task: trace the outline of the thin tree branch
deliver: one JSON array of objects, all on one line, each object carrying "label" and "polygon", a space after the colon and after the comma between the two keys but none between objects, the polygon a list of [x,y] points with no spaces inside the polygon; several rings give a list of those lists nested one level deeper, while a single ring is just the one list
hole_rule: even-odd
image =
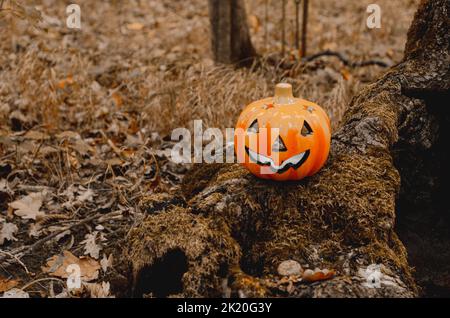
[{"label": "thin tree branch", "polygon": [[307,62],[309,62],[321,57],[326,56],[333,56],[338,58],[344,65],[352,68],[359,67],[374,65],[376,65],[382,67],[387,67],[391,66],[387,63],[380,60],[370,60],[359,62],[352,62],[341,53],[333,51],[327,50],[326,51],[320,52],[303,58],[302,61]]}]

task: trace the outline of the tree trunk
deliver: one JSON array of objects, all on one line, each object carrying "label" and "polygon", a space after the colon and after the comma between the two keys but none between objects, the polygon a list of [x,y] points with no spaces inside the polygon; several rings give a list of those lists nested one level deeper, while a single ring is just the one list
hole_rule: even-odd
[{"label": "tree trunk", "polygon": [[[393,162],[404,164],[401,178],[412,179],[420,173],[416,166],[408,163],[410,153],[418,155],[417,161],[428,160],[426,156],[442,156],[437,159],[444,160],[439,132],[448,131],[449,110],[436,97],[445,96],[450,85],[448,45],[449,41],[448,14],[450,10],[448,0],[428,0],[422,2],[409,31],[404,60],[353,98],[345,115],[343,125],[333,136],[330,156],[327,165],[316,175],[300,182],[290,183],[277,183],[257,179],[239,165],[205,165],[196,167],[186,178],[182,186],[184,198],[167,195],[150,195],[141,205],[150,213],[146,220],[130,232],[126,254],[131,265],[134,295],[220,296],[225,295],[266,296],[288,295],[302,297],[414,297],[419,291],[408,262],[406,249],[395,233],[396,203],[400,195],[411,196],[416,187],[425,193],[432,191],[422,184],[400,186],[400,176]],[[277,273],[277,265],[290,258],[305,266],[334,269],[337,275],[329,280],[311,284],[296,281],[288,290]],[[372,288],[367,279],[367,268],[374,263],[380,265],[379,282],[382,288]],[[397,151],[400,145],[406,145],[407,151],[405,156]],[[432,110],[447,114],[438,120]],[[434,171],[428,178],[439,178]]]},{"label": "tree trunk", "polygon": [[234,63],[243,65],[250,64],[256,55],[255,50],[252,45],[247,22],[247,18],[244,1],[242,0],[209,0],[209,7],[211,27],[212,51],[216,62],[229,64]]}]

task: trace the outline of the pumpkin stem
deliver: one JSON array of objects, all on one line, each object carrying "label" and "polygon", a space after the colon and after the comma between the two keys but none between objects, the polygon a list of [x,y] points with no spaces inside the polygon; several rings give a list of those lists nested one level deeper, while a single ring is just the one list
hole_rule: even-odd
[{"label": "pumpkin stem", "polygon": [[275,86],[275,89],[274,104],[290,104],[295,103],[292,89],[292,85],[287,83],[280,83]]}]

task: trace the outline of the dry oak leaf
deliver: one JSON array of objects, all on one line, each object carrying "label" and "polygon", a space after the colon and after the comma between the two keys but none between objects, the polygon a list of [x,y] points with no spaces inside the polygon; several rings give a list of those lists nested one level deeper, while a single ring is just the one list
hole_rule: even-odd
[{"label": "dry oak leaf", "polygon": [[12,279],[8,279],[1,276],[0,277],[0,293],[10,290],[18,285],[20,283],[17,281]]},{"label": "dry oak leaf", "polygon": [[110,254],[107,258],[105,253],[104,255],[103,253],[103,258],[101,259],[100,264],[104,273],[106,273],[107,269],[111,267],[112,267],[113,261],[113,254]]},{"label": "dry oak leaf", "polygon": [[14,234],[18,231],[18,227],[14,224],[5,222],[6,223],[0,224],[0,246],[3,245],[6,240],[13,241],[17,241],[17,238],[14,237]]},{"label": "dry oak leaf", "polygon": [[115,297],[110,295],[110,283],[108,282],[101,282],[101,284],[99,283],[85,283],[83,284],[84,286],[90,294],[91,299],[92,298],[113,298]]},{"label": "dry oak leaf", "polygon": [[21,289],[16,288],[12,288],[11,290],[4,292],[2,298],[29,298],[29,294]]},{"label": "dry oak leaf", "polygon": [[54,255],[47,261],[47,265],[42,267],[42,271],[49,274],[51,276],[62,278],[68,278],[73,272],[69,271],[69,272],[66,271],[69,265],[78,265],[80,269],[81,280],[86,282],[91,281],[97,279],[99,274],[100,264],[95,260],[89,257],[81,257],[79,258],[68,251],[64,251],[62,255]]},{"label": "dry oak leaf", "polygon": [[13,212],[18,216],[22,217],[24,219],[31,219],[35,220],[38,218],[45,216],[45,213],[39,210],[42,205],[44,194],[45,193],[39,192],[37,193],[32,193],[24,197],[9,204],[10,207],[17,211]]},{"label": "dry oak leaf", "polygon": [[[85,255],[89,255],[94,258],[97,259],[99,258],[99,254],[102,248],[102,246],[96,243],[98,231],[94,231],[93,233],[88,234],[85,236],[85,240],[80,243],[85,244],[84,249],[84,253]],[[101,232],[98,239],[101,242],[106,240]]]}]

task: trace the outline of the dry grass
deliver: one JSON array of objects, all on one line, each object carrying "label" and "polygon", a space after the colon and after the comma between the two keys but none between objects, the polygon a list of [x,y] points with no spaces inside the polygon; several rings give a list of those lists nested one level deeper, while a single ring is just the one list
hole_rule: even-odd
[{"label": "dry grass", "polygon": [[[349,99],[362,83],[372,80],[383,70],[373,67],[356,70],[346,70],[335,58],[325,58],[325,65],[307,67],[295,78],[289,78],[275,68],[263,73],[214,66],[209,58],[209,47],[207,7],[203,1],[192,1],[182,4],[169,1],[112,1],[99,3],[80,1],[82,9],[82,32],[72,32],[63,25],[64,4],[56,1],[34,1],[45,14],[41,29],[33,28],[28,22],[3,18],[2,27],[8,30],[1,34],[1,73],[2,82],[0,92],[3,107],[2,115],[4,119],[18,107],[29,119],[41,124],[48,124],[59,130],[76,126],[89,129],[104,124],[97,118],[104,115],[108,117],[118,113],[132,113],[136,120],[149,131],[156,131],[165,134],[175,127],[188,126],[193,119],[202,118],[208,126],[231,127],[242,106],[253,100],[270,94],[274,83],[284,79],[293,82],[297,88],[297,94],[323,105],[329,112],[333,122],[337,124]],[[416,1],[378,1],[383,10],[383,29],[369,31],[365,26],[365,1],[312,1],[309,40],[310,53],[332,48],[344,53],[356,61],[371,58],[379,58],[394,62],[400,59],[406,32]],[[252,23],[253,40],[260,53],[270,53],[278,50],[280,38],[279,26],[280,6],[274,1],[270,1],[269,37],[268,48],[264,51],[264,1],[248,1],[248,11],[259,23]],[[288,4],[288,44],[293,44],[293,3]],[[72,75],[74,83],[68,92],[57,91],[58,82]],[[119,108],[111,96],[115,91],[123,100]],[[140,23],[137,30],[130,30],[130,23]],[[402,9],[402,15],[395,14]]]}]

